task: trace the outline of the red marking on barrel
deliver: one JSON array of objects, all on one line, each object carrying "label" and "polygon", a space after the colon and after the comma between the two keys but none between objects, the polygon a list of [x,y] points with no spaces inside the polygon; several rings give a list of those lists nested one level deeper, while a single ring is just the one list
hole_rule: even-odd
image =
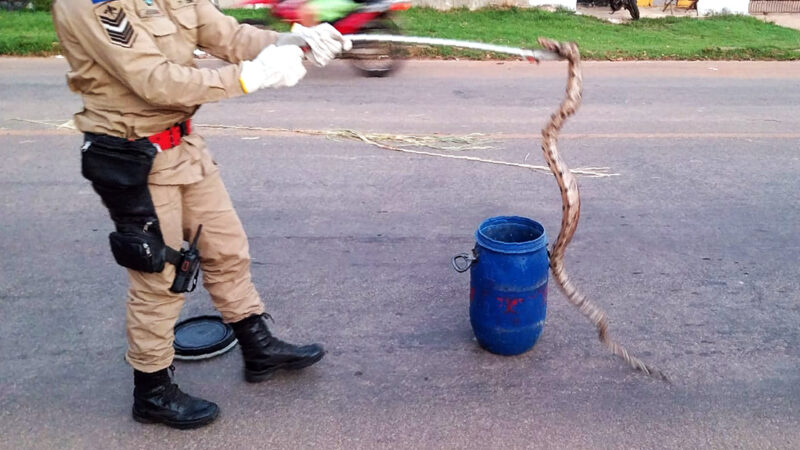
[{"label": "red marking on barrel", "polygon": [[514,308],[518,305],[524,302],[524,298],[515,298],[495,297],[500,305],[505,307],[505,313],[516,313]]},{"label": "red marking on barrel", "polygon": [[470,289],[470,293],[469,298],[470,298],[470,302],[472,302],[474,301],[475,293],[475,289],[471,287]]}]

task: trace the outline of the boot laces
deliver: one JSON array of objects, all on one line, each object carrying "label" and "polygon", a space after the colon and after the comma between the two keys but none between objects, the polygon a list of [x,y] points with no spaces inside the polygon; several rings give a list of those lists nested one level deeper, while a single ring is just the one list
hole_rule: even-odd
[{"label": "boot laces", "polygon": [[175,402],[180,402],[185,399],[189,397],[186,393],[182,392],[177,384],[173,382],[175,369],[174,364],[169,366],[170,377],[170,381],[165,388],[164,393],[164,397],[168,400]]},{"label": "boot laces", "polygon": [[[264,346],[272,348],[274,352],[275,351],[281,352],[282,351],[293,351],[301,347],[300,346],[283,341],[270,332],[269,331],[266,337],[260,340]],[[268,313],[264,312],[260,316],[266,320],[268,319],[274,324],[275,322],[272,316]]]}]

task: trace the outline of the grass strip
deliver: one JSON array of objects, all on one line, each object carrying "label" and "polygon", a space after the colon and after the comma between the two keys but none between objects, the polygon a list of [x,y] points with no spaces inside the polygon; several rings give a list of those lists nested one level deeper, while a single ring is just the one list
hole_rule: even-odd
[{"label": "grass strip", "polygon": [[[547,12],[542,10],[513,8],[470,11],[463,9],[439,12],[423,8],[412,8],[398,19],[405,34],[472,40],[516,47],[535,48],[537,36],[574,41],[579,44],[583,59],[698,60],[703,59],[743,60],[762,59],[788,60],[800,58],[800,32],[770,24],[748,16],[716,16],[700,19],[685,17],[669,17],[641,20],[623,24],[613,24],[593,17],[578,15],[567,11]],[[423,55],[438,57],[463,57],[487,59],[494,56],[444,49],[424,49]]]},{"label": "grass strip", "polygon": [[[658,60],[793,60],[800,59],[800,32],[761,21],[750,16],[716,16],[700,19],[685,17],[671,17],[648,19],[622,24],[612,24],[593,17],[578,15],[568,11],[549,12],[536,9],[510,8],[490,8],[473,11],[462,9],[439,11],[427,8],[414,8],[396,15],[396,20],[405,34],[477,41],[526,48],[537,48],[536,37],[541,36],[579,42],[584,59],[616,60],[625,59]],[[0,55],[49,55],[58,53],[58,46],[50,15],[40,11],[0,11]],[[507,55],[491,55],[480,52],[443,48],[415,47],[409,51],[413,57],[485,59],[507,59]],[[238,9],[224,11],[240,20],[246,19],[267,20],[270,27],[282,31],[289,29],[286,24],[269,18],[267,10]]]},{"label": "grass strip", "polygon": [[60,49],[49,12],[35,11],[0,11],[0,55],[41,56],[57,54]]}]

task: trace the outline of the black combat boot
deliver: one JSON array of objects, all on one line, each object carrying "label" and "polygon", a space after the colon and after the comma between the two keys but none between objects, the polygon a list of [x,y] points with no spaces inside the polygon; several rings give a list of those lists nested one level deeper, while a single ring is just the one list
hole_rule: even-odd
[{"label": "black combat boot", "polygon": [[[187,429],[200,427],[210,423],[215,420],[219,413],[219,409],[217,405],[211,402],[185,394],[179,389],[178,385],[173,383],[167,368],[153,373],[145,373],[134,369],[134,403],[132,412],[134,420],[141,423],[162,423],[170,427],[181,429]],[[173,366],[168,369],[174,371]]]},{"label": "black combat boot", "polygon": [[286,343],[271,335],[267,325],[267,318],[271,318],[267,313],[259,315],[252,315],[240,321],[231,324],[242,350],[245,366],[245,379],[249,382],[258,382],[270,378],[274,372],[281,369],[294,370],[301,369],[311,365],[323,358],[325,352],[321,345],[317,344],[298,346]]}]

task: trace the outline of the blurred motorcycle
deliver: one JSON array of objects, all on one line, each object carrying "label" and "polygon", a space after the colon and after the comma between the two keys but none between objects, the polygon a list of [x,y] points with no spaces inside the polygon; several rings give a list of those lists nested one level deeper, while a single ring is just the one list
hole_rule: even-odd
[{"label": "blurred motorcycle", "polygon": [[[245,0],[244,4],[257,5],[267,5],[272,16],[289,23],[299,23],[305,26],[311,26],[317,23],[328,22],[343,34],[400,34],[400,29],[392,18],[395,12],[409,9],[411,5],[409,0],[364,0],[360,1],[338,0],[327,2],[308,2],[304,0]],[[354,68],[364,76],[373,77],[385,77],[398,68],[403,56],[403,48],[395,44],[387,42],[358,41],[353,43],[353,49],[342,56],[349,59]],[[264,26],[268,21],[245,20],[240,22]]]}]

